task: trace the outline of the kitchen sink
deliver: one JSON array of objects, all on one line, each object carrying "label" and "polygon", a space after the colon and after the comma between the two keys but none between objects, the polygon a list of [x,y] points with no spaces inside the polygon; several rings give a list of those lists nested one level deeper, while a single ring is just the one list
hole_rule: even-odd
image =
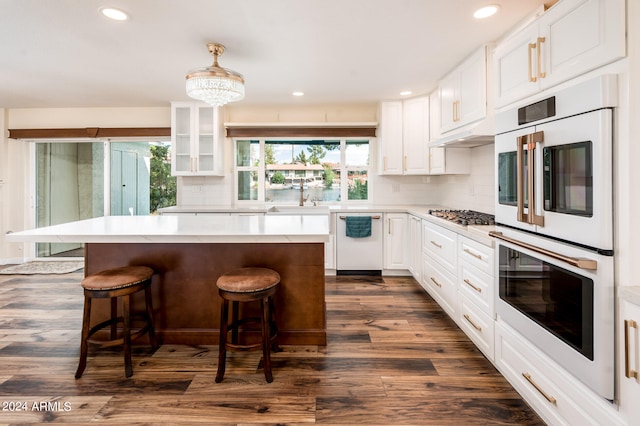
[{"label": "kitchen sink", "polygon": [[267,210],[267,214],[276,214],[285,215],[289,214],[302,215],[329,215],[329,206],[325,205],[321,206],[315,206],[311,205],[307,206],[285,205],[280,205],[278,206],[272,206]]}]

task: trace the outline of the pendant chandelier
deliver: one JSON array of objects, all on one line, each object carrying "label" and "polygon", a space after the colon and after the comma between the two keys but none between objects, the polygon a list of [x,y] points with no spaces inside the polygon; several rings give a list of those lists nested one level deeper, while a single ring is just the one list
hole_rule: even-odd
[{"label": "pendant chandelier", "polygon": [[190,70],[186,77],[186,91],[189,97],[205,102],[213,106],[222,106],[229,102],[235,102],[243,99],[245,94],[244,81],[243,76],[235,71],[220,67],[218,64],[218,56],[222,55],[225,49],[223,45],[216,43],[207,43],[208,51],[214,56],[214,61],[212,65],[208,67]]}]

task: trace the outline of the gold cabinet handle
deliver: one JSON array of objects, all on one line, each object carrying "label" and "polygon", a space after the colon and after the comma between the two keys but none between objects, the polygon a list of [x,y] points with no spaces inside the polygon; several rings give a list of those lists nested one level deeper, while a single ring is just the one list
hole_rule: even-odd
[{"label": "gold cabinet handle", "polygon": [[538,384],[536,384],[529,373],[522,373],[522,376],[550,403],[556,405],[557,405],[557,399],[549,395],[540,388]]},{"label": "gold cabinet handle", "polygon": [[434,277],[430,277],[430,280],[437,286],[441,288],[442,286]]},{"label": "gold cabinet handle", "polygon": [[482,256],[473,252],[470,250],[466,248],[464,248],[463,251],[476,258],[480,260],[482,260]]},{"label": "gold cabinet handle", "polygon": [[529,82],[536,82],[537,80],[536,76],[533,74],[532,69],[533,69],[532,62],[532,50],[536,48],[536,43],[529,43],[528,46],[528,72]]},{"label": "gold cabinet handle", "polygon": [[481,294],[482,290],[481,288],[476,286],[472,284],[470,280],[465,278],[463,281],[465,283],[469,286],[474,290]]},{"label": "gold cabinet handle", "polygon": [[388,234],[390,235],[392,234],[391,227],[391,218],[388,218]]},{"label": "gold cabinet handle", "polygon": [[478,331],[482,331],[482,328],[474,323],[471,319],[468,314],[463,314],[464,318]]},{"label": "gold cabinet handle", "polygon": [[406,154],[403,158],[403,171],[406,171],[407,169],[407,165],[406,167],[407,161],[407,157]]},{"label": "gold cabinet handle", "polygon": [[438,248],[442,248],[442,245],[440,244],[435,241],[431,240],[430,243]]},{"label": "gold cabinet handle", "polygon": [[637,331],[638,326],[637,322],[633,320],[625,320],[624,323],[625,328],[624,332],[625,354],[625,377],[638,379],[638,371],[630,369],[630,350],[631,350],[629,342],[630,340],[630,329],[635,327]]},{"label": "gold cabinet handle", "polygon": [[536,44],[537,52],[537,76],[540,78],[545,78],[546,76],[546,72],[542,71],[541,66],[541,44],[545,42],[545,37],[538,37],[537,40]]}]

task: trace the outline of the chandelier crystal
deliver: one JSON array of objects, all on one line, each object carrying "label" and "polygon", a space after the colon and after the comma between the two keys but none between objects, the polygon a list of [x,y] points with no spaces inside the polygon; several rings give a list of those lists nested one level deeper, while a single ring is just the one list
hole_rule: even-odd
[{"label": "chandelier crystal", "polygon": [[214,61],[212,65],[208,67],[191,70],[186,77],[186,91],[189,97],[205,102],[213,106],[222,106],[227,103],[242,100],[245,94],[244,79],[242,75],[232,70],[220,67],[218,63],[218,56],[222,55],[225,49],[223,45],[216,43],[207,43],[208,51],[214,56]]}]

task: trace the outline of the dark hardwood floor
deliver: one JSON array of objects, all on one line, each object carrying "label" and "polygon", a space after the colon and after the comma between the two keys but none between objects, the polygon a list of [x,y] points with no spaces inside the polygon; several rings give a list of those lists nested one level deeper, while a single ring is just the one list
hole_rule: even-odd
[{"label": "dark hardwood floor", "polygon": [[276,424],[456,425],[495,424],[539,425],[544,424],[489,362],[411,277],[327,277],[327,296],[329,342],[326,347],[282,346],[283,351],[273,355],[273,384],[265,383],[258,352],[229,354],[225,379],[220,385],[214,382],[217,363],[217,346],[196,347],[163,345],[153,354],[145,345],[134,348],[134,377],[125,379],[120,349],[91,351],[87,368],[81,380],[74,379],[79,347],[82,301],[80,272],[62,275],[0,276],[0,424],[57,422],[81,424],[96,422],[127,424],[137,423]]}]

